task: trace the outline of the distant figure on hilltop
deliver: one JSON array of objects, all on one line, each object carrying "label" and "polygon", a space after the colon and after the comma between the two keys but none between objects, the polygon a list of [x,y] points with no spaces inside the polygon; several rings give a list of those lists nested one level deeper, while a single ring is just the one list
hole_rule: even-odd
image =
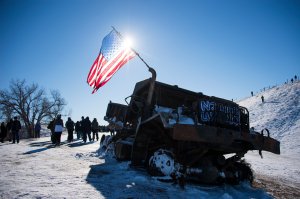
[{"label": "distant figure on hilltop", "polygon": [[294,77],[295,81],[297,81],[297,77],[298,78],[296,74]]},{"label": "distant figure on hilltop", "polygon": [[264,103],[264,96],[261,96],[262,103]]},{"label": "distant figure on hilltop", "polygon": [[293,83],[294,79],[292,77],[291,82],[292,83]]},{"label": "distant figure on hilltop", "polygon": [[251,91],[251,95],[253,98],[254,93],[253,95],[253,91]]}]

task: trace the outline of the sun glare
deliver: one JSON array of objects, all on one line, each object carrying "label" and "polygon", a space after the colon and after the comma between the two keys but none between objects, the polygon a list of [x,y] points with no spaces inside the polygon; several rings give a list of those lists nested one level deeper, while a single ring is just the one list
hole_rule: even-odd
[{"label": "sun glare", "polygon": [[128,37],[127,36],[124,40],[125,47],[127,48],[131,48],[133,43],[132,39]]}]

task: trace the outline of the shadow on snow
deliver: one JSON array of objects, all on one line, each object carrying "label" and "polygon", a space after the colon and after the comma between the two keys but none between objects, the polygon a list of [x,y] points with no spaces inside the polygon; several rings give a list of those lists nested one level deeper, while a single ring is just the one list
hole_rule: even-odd
[{"label": "shadow on snow", "polygon": [[222,198],[226,199],[239,198],[249,198],[270,199],[272,197],[262,190],[251,187],[248,182],[244,182],[239,185],[234,186],[230,185],[211,186],[201,185],[193,183],[187,183],[183,190],[178,184],[162,182],[153,177],[149,176],[145,170],[137,170],[129,166],[129,162],[119,162],[110,158],[104,163],[90,166],[90,170],[87,176],[86,181],[96,189],[106,198],[173,198],[205,198],[209,199]]},{"label": "shadow on snow", "polygon": [[85,145],[93,144],[95,142],[87,142],[85,143],[81,141],[77,142],[68,143],[67,146],[72,147],[79,147]]}]

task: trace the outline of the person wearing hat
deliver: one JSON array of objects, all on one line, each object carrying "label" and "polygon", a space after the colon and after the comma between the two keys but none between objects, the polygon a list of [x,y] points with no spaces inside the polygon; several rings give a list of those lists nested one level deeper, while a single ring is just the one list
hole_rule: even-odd
[{"label": "person wearing hat", "polygon": [[13,144],[17,141],[18,144],[19,142],[19,131],[21,128],[21,124],[19,120],[18,121],[18,117],[15,116],[13,121],[12,124],[11,129],[13,140]]}]

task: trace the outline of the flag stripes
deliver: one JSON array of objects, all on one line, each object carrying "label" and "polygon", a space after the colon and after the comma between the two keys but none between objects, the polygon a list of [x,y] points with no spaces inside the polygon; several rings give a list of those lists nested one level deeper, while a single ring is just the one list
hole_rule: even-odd
[{"label": "flag stripes", "polygon": [[94,88],[93,93],[94,93],[101,87],[106,84],[119,69],[137,54],[130,48],[125,46],[124,43],[113,29],[103,40],[99,55],[95,60],[90,70],[87,78],[87,82],[90,86]]}]

